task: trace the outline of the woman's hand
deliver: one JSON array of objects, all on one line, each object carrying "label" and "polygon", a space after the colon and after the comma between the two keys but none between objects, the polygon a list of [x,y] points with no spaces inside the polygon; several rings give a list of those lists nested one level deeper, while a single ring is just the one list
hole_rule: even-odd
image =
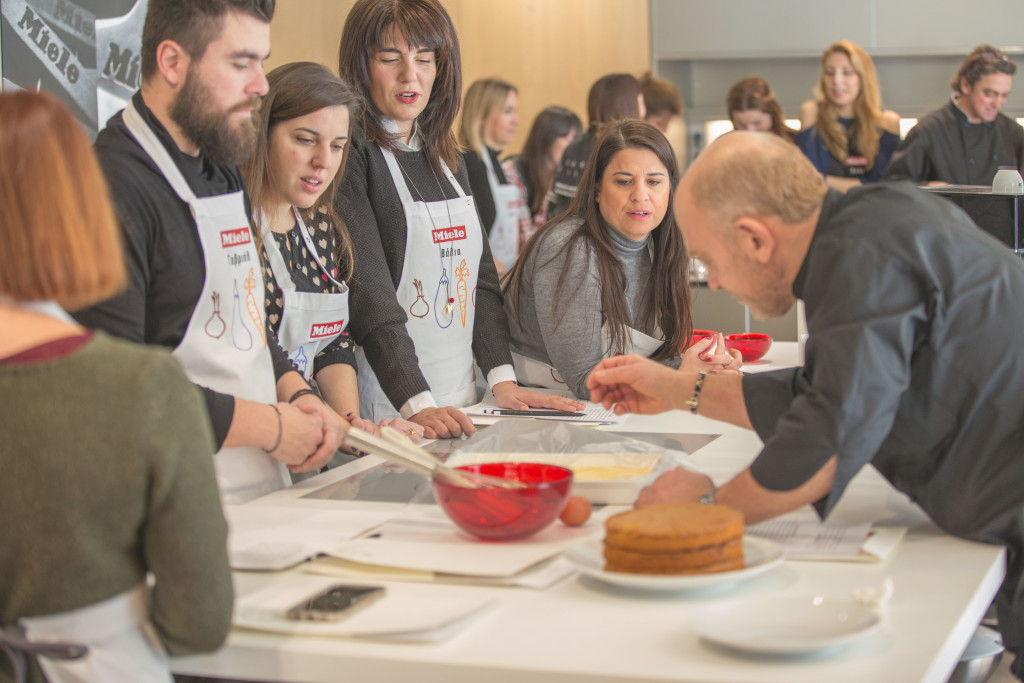
[{"label": "woman's hand", "polygon": [[380,423],[381,427],[387,426],[401,433],[415,443],[419,441],[424,435],[425,429],[423,426],[399,417],[391,420],[383,419]]},{"label": "woman's hand", "polygon": [[729,374],[739,374],[742,366],[742,357],[739,351],[726,349],[724,336],[721,332],[714,337],[710,337],[698,341],[685,350],[682,355],[683,360],[679,370],[690,372],[699,372]]},{"label": "woman's hand", "polygon": [[470,419],[463,413],[454,407],[431,407],[423,410],[410,417],[409,421],[424,428],[423,435],[428,439],[451,438],[458,438],[464,434],[468,436],[475,433],[475,427]]},{"label": "woman's hand", "polygon": [[577,412],[585,409],[585,404],[573,399],[540,393],[518,386],[515,382],[505,381],[494,385],[493,392],[497,405],[503,409],[524,410],[531,408],[542,408]]}]

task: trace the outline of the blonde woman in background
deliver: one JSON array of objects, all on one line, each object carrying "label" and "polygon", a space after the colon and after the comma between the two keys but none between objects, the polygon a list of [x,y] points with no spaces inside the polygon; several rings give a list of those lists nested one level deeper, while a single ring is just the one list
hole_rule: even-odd
[{"label": "blonde woman in background", "polygon": [[465,148],[463,155],[472,193],[479,211],[483,229],[487,234],[496,268],[500,277],[516,258],[520,247],[520,221],[531,221],[529,208],[518,186],[508,180],[503,170],[500,158],[501,149],[512,142],[519,124],[517,89],[512,85],[495,77],[476,81],[469,87],[464,98],[459,134],[460,141]]},{"label": "blonde woman in background", "polygon": [[801,105],[800,116],[802,129],[797,138],[798,146],[824,176],[829,186],[845,191],[862,183],[878,181],[900,140],[898,133],[899,117],[895,112],[883,110],[876,70],[871,59],[863,49],[848,40],[842,40],[828,47],[822,55],[819,81],[814,90],[816,100]]}]

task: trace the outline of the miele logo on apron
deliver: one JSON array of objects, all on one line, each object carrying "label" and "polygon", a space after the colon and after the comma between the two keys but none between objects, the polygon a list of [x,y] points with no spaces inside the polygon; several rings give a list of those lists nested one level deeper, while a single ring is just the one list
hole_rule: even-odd
[{"label": "miele logo on apron", "polygon": [[220,235],[222,247],[225,248],[240,246],[251,242],[251,234],[248,226],[243,228],[221,231]]},{"label": "miele logo on apron", "polygon": [[448,242],[458,240],[465,240],[467,237],[467,232],[465,226],[455,226],[450,228],[436,229],[432,231],[433,242],[436,244],[443,242]]},{"label": "miele logo on apron", "polygon": [[342,332],[344,328],[344,320],[340,320],[335,322],[314,324],[311,326],[310,335],[311,339],[336,336]]}]

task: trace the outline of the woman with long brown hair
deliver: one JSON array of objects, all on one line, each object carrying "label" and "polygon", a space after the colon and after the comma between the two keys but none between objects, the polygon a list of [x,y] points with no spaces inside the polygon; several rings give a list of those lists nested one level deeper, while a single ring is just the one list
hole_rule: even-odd
[{"label": "woman with long brown hair", "polygon": [[525,390],[517,385],[508,346],[508,328],[493,258],[481,224],[452,128],[461,97],[461,63],[458,40],[449,15],[437,0],[358,0],[345,20],[339,52],[339,75],[361,94],[366,104],[354,129],[337,207],[351,234],[357,269],[350,298],[355,315],[350,330],[367,362],[360,359],[358,378],[362,416],[375,421],[398,414],[425,427],[427,437],[456,437],[476,430],[460,408],[477,402],[474,359],[499,405],[508,408],[544,407],[577,410],[578,402]]},{"label": "woman with long brown hair", "polygon": [[815,88],[815,101],[802,104],[800,115],[803,130],[797,135],[797,144],[831,186],[844,191],[859,184],[878,181],[900,141],[898,133],[899,117],[894,111],[883,111],[877,75],[873,62],[864,50],[850,41],[842,40],[828,47],[822,55],[819,81]]},{"label": "woman with long brown hair", "polygon": [[749,76],[734,84],[727,95],[726,108],[735,130],[744,130],[760,132],[770,132],[791,141],[795,139],[795,132],[786,125],[782,109],[775,97],[774,90],[761,76]]},{"label": "woman with long brown hair", "polygon": [[126,273],[118,229],[101,170],[79,122],[57,98],[43,92],[0,93],[0,219],[5,241],[0,253],[0,400],[4,417],[0,454],[0,625],[0,679],[30,681],[172,681],[167,656],[210,651],[220,646],[230,629],[232,586],[226,551],[226,530],[213,466],[214,440],[204,403],[178,362],[166,352],[82,328],[66,314],[116,295],[125,287]]},{"label": "woman with long brown hair", "polygon": [[680,176],[673,151],[665,136],[652,125],[639,120],[625,120],[605,126],[586,165],[576,196],[563,216],[546,224],[532,239],[503,282],[512,333],[512,349],[517,377],[522,384],[570,390],[580,399],[589,399],[586,378],[601,359],[620,353],[639,353],[671,366],[703,371],[739,369],[739,357],[721,353],[707,363],[700,358],[716,340],[686,348],[692,331],[686,249],[673,214],[673,192]]},{"label": "woman with long brown hair", "polygon": [[523,227],[520,236],[520,249],[535,231],[546,222],[547,214],[546,198],[553,185],[556,170],[567,148],[581,132],[582,124],[578,116],[569,109],[559,106],[550,106],[541,111],[534,120],[521,153],[504,160],[503,167],[510,181],[520,186],[530,210],[532,223]]},{"label": "woman with long brown hair", "polygon": [[547,200],[547,218],[552,219],[567,208],[575,194],[589,156],[604,125],[624,119],[644,119],[646,108],[640,81],[630,73],[615,73],[601,77],[589,88],[587,101],[588,129],[573,141],[565,151],[556,171],[552,189]]},{"label": "woman with long brown hair", "polygon": [[[278,67],[267,75],[268,85],[254,153],[242,168],[253,206],[253,232],[259,249],[266,283],[264,301],[268,324],[297,368],[333,410],[358,427],[373,432],[374,424],[359,417],[355,351],[347,329],[350,319],[348,282],[353,272],[352,246],[346,227],[332,207],[344,167],[345,148],[349,138],[351,117],[358,113],[358,98],[353,89],[323,66],[309,62],[295,62]],[[423,430],[405,422],[397,426],[416,435]]]}]

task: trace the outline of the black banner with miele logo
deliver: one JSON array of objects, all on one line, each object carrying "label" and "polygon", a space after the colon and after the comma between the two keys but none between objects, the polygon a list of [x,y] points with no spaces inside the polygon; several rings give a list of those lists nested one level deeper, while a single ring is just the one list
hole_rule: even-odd
[{"label": "black banner with miele logo", "polygon": [[139,87],[141,70],[140,47],[147,0],[1,0],[0,5],[0,65],[4,90],[24,89],[49,91],[64,100],[93,137],[109,117],[124,107],[130,97]]}]

